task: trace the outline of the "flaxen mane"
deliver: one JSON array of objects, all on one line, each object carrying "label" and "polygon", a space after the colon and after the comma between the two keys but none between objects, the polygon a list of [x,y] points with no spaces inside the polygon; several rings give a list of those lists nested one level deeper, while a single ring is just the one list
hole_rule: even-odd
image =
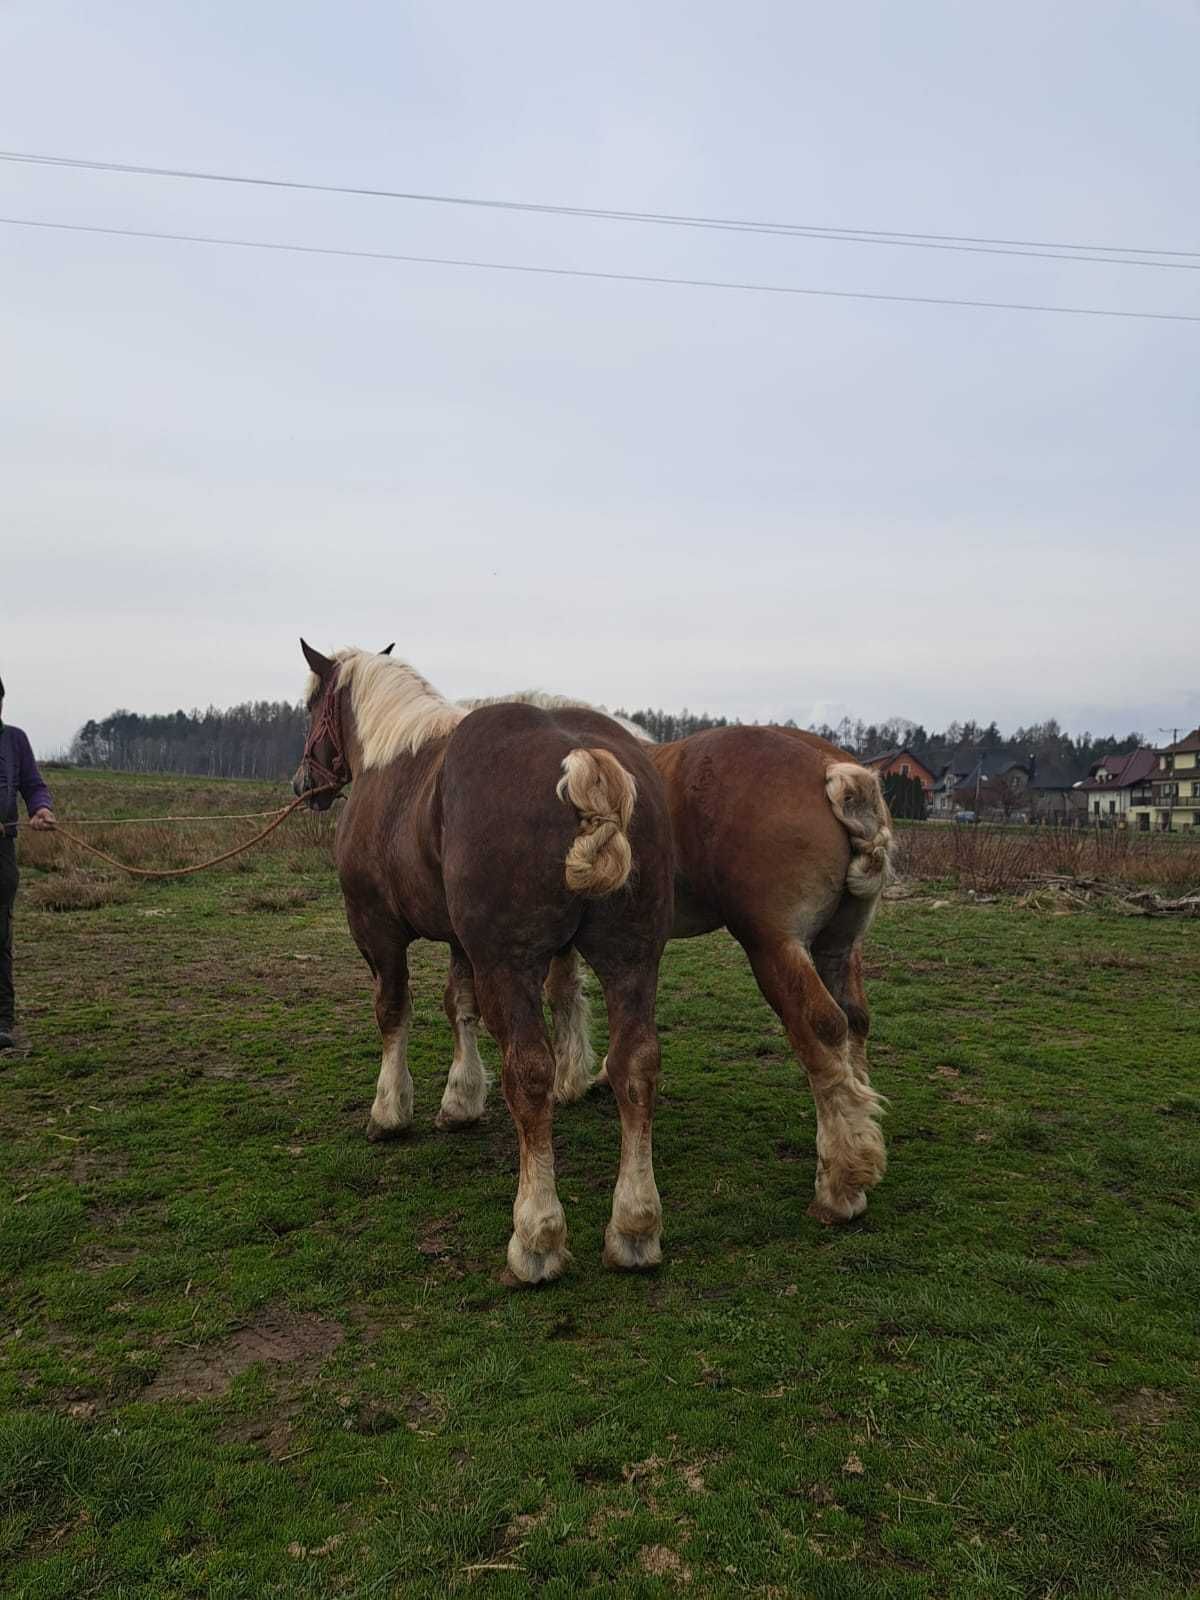
[{"label": "flaxen mane", "polygon": [[[405,662],[365,650],[346,648],[336,651],[333,659],[339,663],[339,684],[350,687],[352,709],[360,743],[364,770],[386,766],[402,754],[413,754],[430,740],[448,735],[467,713],[465,709],[446,700],[418,671]],[[321,684],[314,674],[309,678],[307,699],[311,703]]]}]

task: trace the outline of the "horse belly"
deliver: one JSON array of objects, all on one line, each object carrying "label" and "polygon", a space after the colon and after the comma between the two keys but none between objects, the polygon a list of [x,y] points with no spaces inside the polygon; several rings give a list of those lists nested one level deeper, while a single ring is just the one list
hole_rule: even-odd
[{"label": "horse belly", "polygon": [[677,878],[675,887],[674,916],[670,935],[671,939],[685,939],[704,935],[721,928],[724,919],[717,908],[701,896],[694,894],[686,883]]}]

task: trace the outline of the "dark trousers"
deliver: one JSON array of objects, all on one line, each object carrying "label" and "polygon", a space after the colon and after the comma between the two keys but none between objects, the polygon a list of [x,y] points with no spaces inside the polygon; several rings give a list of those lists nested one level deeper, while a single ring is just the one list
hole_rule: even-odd
[{"label": "dark trousers", "polygon": [[13,941],[12,937],[13,909],[18,883],[18,873],[15,838],[0,837],[0,1029],[9,1030],[13,1025],[15,1010],[13,975]]}]

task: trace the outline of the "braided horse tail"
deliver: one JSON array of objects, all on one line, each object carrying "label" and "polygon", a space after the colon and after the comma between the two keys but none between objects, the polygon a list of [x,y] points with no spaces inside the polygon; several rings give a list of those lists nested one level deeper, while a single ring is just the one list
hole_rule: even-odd
[{"label": "braided horse tail", "polygon": [[854,762],[844,761],[830,764],[826,770],[825,788],[830,807],[849,835],[851,857],[845,886],[851,894],[866,899],[876,899],[890,877],[893,843],[892,820],[876,773]]},{"label": "braided horse tail", "polygon": [[559,799],[574,806],[579,815],[579,829],[565,859],[566,886],[575,894],[598,898],[610,894],[625,885],[632,869],[632,854],[628,832],[636,798],[636,783],[613,754],[601,748],[571,750],[562,762],[563,775],[556,788]]}]

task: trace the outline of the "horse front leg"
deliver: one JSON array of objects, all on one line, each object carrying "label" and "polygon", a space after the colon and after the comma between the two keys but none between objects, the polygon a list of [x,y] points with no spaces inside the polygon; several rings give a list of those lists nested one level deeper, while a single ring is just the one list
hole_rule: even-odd
[{"label": "horse front leg", "polygon": [[374,1141],[398,1137],[410,1127],[413,1115],[413,1084],[407,1061],[407,1048],[412,1005],[409,984],[407,956],[408,940],[387,947],[381,956],[377,950],[372,963],[374,973],[375,1013],[382,1041],[382,1056],[375,1097],[367,1124],[367,1138]]}]

